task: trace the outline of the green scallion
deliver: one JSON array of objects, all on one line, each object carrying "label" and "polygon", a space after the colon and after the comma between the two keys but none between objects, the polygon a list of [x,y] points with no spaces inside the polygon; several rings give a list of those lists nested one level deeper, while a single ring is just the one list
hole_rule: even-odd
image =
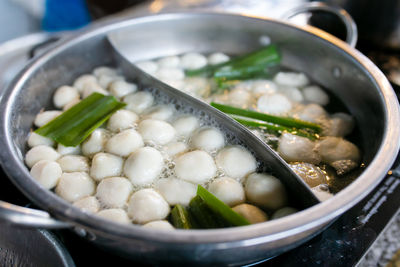
[{"label": "green scallion", "polygon": [[188,212],[187,211],[182,205],[178,204],[172,209],[171,214],[171,219],[172,223],[176,228],[185,229],[191,229],[193,228],[193,224]]},{"label": "green scallion", "polygon": [[254,120],[250,120],[245,118],[238,117],[234,115],[230,115],[231,117],[240,123],[245,126],[250,127],[262,128],[275,133],[281,134],[285,132],[287,132],[296,135],[308,138],[312,140],[316,140],[318,137],[317,135],[300,129],[286,127],[275,124],[272,124],[263,122],[259,122]]},{"label": "green scallion", "polygon": [[113,96],[105,96],[99,93],[94,93],[89,96],[54,119],[45,125],[34,131],[37,134],[48,137],[65,146],[77,146],[87,138],[94,130],[100,126],[116,111],[127,104],[120,102]]},{"label": "green scallion", "polygon": [[217,83],[221,83],[221,81],[234,80],[241,80],[250,78],[263,77],[266,75],[271,73],[271,66],[276,66],[280,63],[281,57],[276,46],[274,45],[270,45],[251,53],[237,57],[223,63],[215,65],[208,65],[203,68],[195,70],[188,70],[185,72],[187,76],[205,76],[209,77],[213,76]]},{"label": "green scallion", "polygon": [[[199,184],[197,190],[197,194],[198,200],[204,201],[204,206],[210,210],[214,213],[214,221],[225,221],[227,226],[242,226],[251,224],[245,218],[234,211],[227,205],[205,189]],[[219,225],[224,223],[216,223]]]},{"label": "green scallion", "polygon": [[238,108],[227,105],[219,104],[211,101],[210,105],[219,110],[225,113],[233,115],[237,115],[258,120],[267,122],[284,126],[289,127],[300,129],[310,129],[316,133],[320,133],[322,129],[320,125],[313,123],[293,118],[276,116],[245,109]]}]

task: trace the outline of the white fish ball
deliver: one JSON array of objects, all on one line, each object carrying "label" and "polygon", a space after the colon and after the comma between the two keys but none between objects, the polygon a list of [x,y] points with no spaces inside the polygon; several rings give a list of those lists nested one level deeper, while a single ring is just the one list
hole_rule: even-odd
[{"label": "white fish ball", "polygon": [[97,83],[85,83],[85,85],[83,87],[82,93],[82,97],[83,99],[88,97],[92,94],[95,93],[99,93],[105,95],[109,95],[108,91],[103,88],[96,82]]},{"label": "white fish ball", "polygon": [[157,120],[151,119],[147,119],[140,122],[138,126],[138,132],[142,135],[144,142],[148,143],[152,142],[156,144],[163,145],[168,143],[173,140],[176,134],[175,129],[168,123],[164,121]]},{"label": "white fish ball", "polygon": [[239,88],[238,88],[231,90],[228,94],[226,103],[231,105],[246,109],[252,104],[253,100],[253,98],[252,93],[246,90]]},{"label": "white fish ball", "polygon": [[55,190],[56,194],[64,199],[69,202],[74,202],[84,197],[90,196],[94,194],[95,189],[95,185],[93,181],[87,173],[81,172],[75,172],[71,173],[63,173],[60,178]]},{"label": "white fish ball", "polygon": [[151,184],[161,173],[164,163],[163,157],[159,151],[151,147],[144,147],[140,148],[130,155],[126,161],[124,167],[124,171],[125,175],[129,178],[132,184],[142,186],[142,185]]},{"label": "white fish ball", "polygon": [[184,72],[182,69],[176,68],[167,68],[163,67],[165,68],[159,68],[156,73],[155,76],[162,81],[179,80],[183,80],[185,76]]},{"label": "white fish ball", "polygon": [[266,94],[261,96],[257,101],[257,107],[259,111],[272,114],[279,114],[286,113],[292,109],[292,104],[290,100],[284,95],[277,93],[275,94]]},{"label": "white fish ball", "polygon": [[98,184],[97,189],[96,196],[103,205],[110,208],[123,208],[127,202],[130,195],[132,193],[133,187],[131,183],[128,179],[121,177],[112,177],[110,178],[105,178]]},{"label": "white fish ball", "polygon": [[309,163],[305,163],[304,162],[300,163],[297,163],[289,164],[292,170],[304,180],[310,187],[314,187],[319,185],[328,183],[326,175],[324,173],[319,167]]},{"label": "white fish ball", "polygon": [[244,148],[240,146],[233,146],[224,148],[217,153],[216,160],[217,166],[221,168],[227,176],[237,179],[242,179],[250,173],[254,172],[257,168],[257,164],[256,160],[252,154]]},{"label": "white fish ball", "polygon": [[95,68],[92,73],[97,77],[99,77],[103,75],[114,76],[118,75],[117,74],[117,71],[113,68],[112,68],[105,66],[100,66]]},{"label": "white fish ball", "polygon": [[192,53],[187,53],[182,56],[181,59],[181,67],[184,69],[192,70],[201,68],[207,65],[207,58],[201,54],[190,52]]},{"label": "white fish ball", "polygon": [[314,85],[312,86],[308,86],[303,89],[303,93],[304,97],[307,102],[315,103],[321,105],[327,105],[329,102],[329,97],[327,93],[318,86]]},{"label": "white fish ball", "polygon": [[353,118],[351,115],[344,113],[336,113],[331,116],[330,125],[329,129],[323,132],[324,134],[328,136],[332,136],[343,137],[349,134],[353,131],[355,123]]},{"label": "white fish ball", "polygon": [[107,129],[112,130],[110,131],[117,132],[125,129],[132,128],[133,128],[138,120],[139,120],[139,116],[133,112],[128,110],[121,109],[121,110],[116,111],[110,118],[107,123]]},{"label": "white fish ball", "polygon": [[66,155],[57,160],[63,172],[88,172],[89,170],[89,163],[88,158],[78,155]]},{"label": "white fish ball", "polygon": [[188,149],[188,145],[187,147],[186,143],[180,142],[170,142],[164,146],[164,151],[168,156],[173,157],[177,155],[186,152]]},{"label": "white fish ball", "polygon": [[299,115],[299,117],[302,121],[303,120],[311,122],[318,122],[322,120],[327,117],[327,113],[324,109],[324,108],[317,104],[310,104],[306,105]]},{"label": "white fish ball", "polygon": [[253,87],[254,86],[261,81],[264,81],[262,80],[243,80],[245,81],[240,81],[236,84],[234,85],[233,89],[240,89],[244,90],[249,91],[251,92]]},{"label": "white fish ball", "polygon": [[170,80],[167,79],[163,80],[164,83],[176,89],[185,91],[185,87],[186,85],[184,81],[185,80],[172,80],[172,79]]},{"label": "white fish ball", "polygon": [[338,137],[324,137],[317,142],[316,149],[321,156],[323,162],[330,163],[340,160],[351,160],[355,162],[359,162],[360,158],[360,153],[358,148],[352,143],[342,138]]},{"label": "white fish ball", "polygon": [[181,62],[179,57],[177,56],[166,56],[168,57],[159,58],[161,59],[157,60],[157,63],[160,68],[175,68],[179,67]]},{"label": "white fish ball", "polygon": [[204,77],[186,77],[183,81],[184,85],[179,89],[191,95],[195,95],[205,97],[209,95],[211,87],[208,79]]},{"label": "white fish ball", "polygon": [[274,210],[284,207],[287,203],[287,194],[284,186],[281,181],[273,176],[267,174],[257,173],[253,173],[246,178],[245,185],[245,190],[247,199],[251,202],[261,207]]},{"label": "white fish ball", "polygon": [[273,94],[278,90],[278,86],[273,82],[269,80],[255,80],[251,86],[251,91],[258,96],[266,94]]},{"label": "white fish ball", "polygon": [[57,147],[57,152],[61,155],[77,155],[81,154],[81,149],[79,145],[75,146],[65,146],[61,144],[58,144]]},{"label": "white fish ball", "polygon": [[98,84],[103,88],[107,89],[110,85],[112,82],[119,81],[125,81],[124,77],[120,76],[101,75],[100,75],[98,78]]},{"label": "white fish ball", "polygon": [[272,219],[276,219],[284,217],[295,213],[299,211],[298,210],[294,208],[290,207],[284,207],[274,212],[271,218]]},{"label": "white fish ball", "polygon": [[245,194],[244,189],[241,183],[234,179],[229,177],[221,177],[214,180],[208,185],[208,191],[210,192],[220,200],[229,206],[234,206],[243,203],[245,200]]},{"label": "white fish ball", "polygon": [[174,121],[171,125],[175,128],[177,135],[186,137],[192,134],[200,125],[200,124],[197,118],[193,116],[182,116]]},{"label": "white fish ball", "polygon": [[107,177],[119,176],[122,172],[123,160],[122,158],[111,154],[105,153],[98,153],[93,157],[90,172],[90,176],[97,181],[99,181]]},{"label": "white fish ball", "polygon": [[97,213],[100,209],[100,204],[96,197],[92,196],[87,196],[89,197],[85,197],[74,202],[73,205],[77,207],[83,211],[83,212],[92,213]]},{"label": "white fish ball", "polygon": [[97,82],[99,86],[103,88],[108,89],[108,87],[114,80],[115,82],[115,77],[113,76],[106,75],[102,75],[98,77],[98,81]]},{"label": "white fish ball", "polygon": [[48,146],[52,147],[53,146],[55,142],[51,139],[47,137],[40,135],[34,132],[31,132],[28,139],[28,145],[31,147],[42,145]]},{"label": "white fish ball", "polygon": [[134,223],[144,224],[152,221],[165,219],[168,215],[170,211],[170,208],[168,204],[161,195],[152,189],[142,189],[134,193],[133,193],[130,199],[128,209],[128,214]]},{"label": "white fish ball", "polygon": [[278,148],[278,152],[280,156],[288,162],[296,162],[298,161],[303,162],[307,162],[313,164],[318,164],[321,160],[321,158],[317,152],[315,147],[316,143],[312,141],[307,138],[295,135],[288,133],[283,133],[279,139]]},{"label": "white fish ball", "polygon": [[147,73],[154,76],[158,69],[158,64],[156,62],[150,61],[143,61],[135,63],[138,68]]},{"label": "white fish ball", "polygon": [[252,224],[264,222],[268,220],[268,217],[266,213],[257,207],[256,206],[244,203],[233,207],[233,210],[244,217],[246,219]]},{"label": "white fish ball", "polygon": [[74,81],[73,86],[75,88],[80,92],[82,92],[84,88],[85,84],[90,83],[97,83],[97,78],[93,75],[89,74],[85,74],[80,76]]},{"label": "white fish ball", "polygon": [[111,94],[116,97],[119,98],[121,98],[131,93],[134,93],[137,89],[137,85],[133,83],[129,83],[125,81],[121,80],[117,80],[110,83],[108,88]]},{"label": "white fish ball", "polygon": [[303,87],[309,84],[309,80],[306,75],[302,73],[288,72],[279,72],[274,78],[274,82],[275,82],[280,85],[284,86],[297,87]]},{"label": "white fish ball", "polygon": [[120,156],[125,157],[135,151],[139,148],[144,146],[143,140],[140,134],[136,130],[132,129],[126,129],[108,139],[107,144],[106,142],[105,148],[106,152],[114,154]]},{"label": "white fish ball", "polygon": [[154,187],[164,198],[171,206],[179,204],[182,205],[187,206],[192,199],[196,196],[197,189],[197,185],[179,179],[173,178],[168,178],[166,179],[161,179],[157,181]]},{"label": "white fish ball", "polygon": [[225,145],[225,140],[223,134],[218,129],[214,128],[208,128],[210,127],[201,129],[194,134],[191,138],[191,146],[194,148],[202,150],[209,151],[207,152],[215,151],[221,148]]},{"label": "white fish ball", "polygon": [[45,111],[41,112],[36,116],[34,121],[34,125],[38,127],[41,127],[45,125],[57,117],[62,114],[62,112],[57,110],[52,110],[50,111]]},{"label": "white fish ball", "polygon": [[171,230],[175,229],[168,221],[164,220],[156,220],[158,221],[154,221],[144,224],[143,227],[148,228],[160,230]]},{"label": "white fish ball", "polygon": [[95,129],[91,134],[82,144],[81,146],[82,154],[86,156],[90,156],[104,150],[104,147],[108,139],[108,135],[105,129]]},{"label": "white fish ball", "polygon": [[125,224],[129,224],[130,222],[130,220],[126,212],[122,209],[104,209],[97,213],[96,215],[108,220],[118,223]]},{"label": "white fish ball", "polygon": [[46,160],[42,160],[34,164],[30,172],[31,176],[41,185],[45,188],[47,189],[51,189],[56,186],[58,181],[62,174],[62,171],[60,166],[57,162],[53,161]]},{"label": "white fish ball", "polygon": [[302,92],[297,88],[293,87],[285,87],[281,88],[280,92],[284,94],[288,99],[294,102],[299,103],[304,101],[304,97]]},{"label": "white fish ball", "polygon": [[158,105],[147,110],[144,115],[144,118],[148,119],[152,119],[159,120],[167,121],[173,116],[174,112],[175,111],[173,107],[168,105]]},{"label": "white fish ball", "polygon": [[78,91],[76,88],[69,86],[60,86],[56,91],[53,97],[53,101],[54,105],[58,108],[62,108],[67,104],[73,101],[78,100],[79,100],[80,96]]},{"label": "white fish ball", "polygon": [[359,162],[361,158],[359,148],[352,143],[339,137],[325,137],[317,142],[316,148],[317,152],[321,155],[322,161],[330,165],[335,168],[338,174],[343,174],[357,167]]},{"label": "white fish ball", "polygon": [[143,111],[153,105],[154,99],[151,93],[143,91],[142,91],[131,94],[130,94],[124,97],[123,102],[127,103],[126,109],[130,110],[138,114],[142,113]]},{"label": "white fish ball", "polygon": [[43,145],[39,145],[32,148],[26,153],[25,157],[25,161],[28,167],[30,168],[36,163],[41,160],[45,160],[56,161],[60,156],[60,154],[54,150],[54,148],[47,146]]},{"label": "white fish ball", "polygon": [[77,100],[74,100],[68,103],[63,107],[63,111],[65,111],[69,109],[77,104],[82,100],[79,99],[75,99]]},{"label": "white fish ball", "polygon": [[175,162],[175,172],[178,178],[194,183],[199,184],[204,183],[213,178],[216,174],[217,169],[213,159],[207,152],[198,150],[194,151],[188,152],[178,157]]},{"label": "white fish ball", "polygon": [[226,62],[229,61],[230,57],[227,55],[223,53],[217,52],[218,53],[213,53],[208,56],[207,60],[208,64],[213,65],[221,64]]}]

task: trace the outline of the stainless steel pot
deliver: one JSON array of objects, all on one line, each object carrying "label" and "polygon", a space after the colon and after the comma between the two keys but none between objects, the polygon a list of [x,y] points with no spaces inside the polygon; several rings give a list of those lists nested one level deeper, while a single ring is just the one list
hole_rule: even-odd
[{"label": "stainless steel pot", "polygon": [[[293,247],[317,234],[325,226],[368,194],[386,174],[398,153],[400,141],[400,119],[398,103],[392,88],[382,73],[364,56],[338,39],[312,27],[299,28],[282,22],[234,15],[194,13],[182,13],[152,16],[108,23],[86,31],[57,46],[36,59],[23,70],[3,94],[0,105],[1,118],[0,123],[0,158],[4,169],[16,185],[34,202],[49,213],[39,212],[26,217],[25,211],[0,202],[0,217],[29,225],[33,222],[36,226],[59,227],[72,225],[94,242],[126,256],[152,263],[173,261],[181,263],[214,264],[243,264],[253,262],[273,256]],[[242,141],[274,172],[282,178],[289,188],[294,199],[307,209],[293,215],[269,222],[243,227],[212,230],[179,230],[168,232],[143,229],[137,226],[118,225],[81,212],[49,191],[42,188],[32,180],[23,162],[23,156],[26,150],[25,142],[35,115],[43,106],[50,107],[52,93],[57,86],[68,83],[81,74],[89,71],[98,65],[122,62],[125,70],[139,72],[122,61],[116,61],[106,37],[111,32],[114,38],[123,41],[134,60],[138,60],[193,51],[205,52],[218,51],[235,54],[249,51],[260,46],[260,37],[267,36],[280,47],[283,55],[283,65],[306,73],[341,99],[355,117],[361,133],[360,143],[363,149],[363,160],[367,166],[358,179],[330,200],[314,206],[312,195],[279,157],[241,126],[208,106],[166,86],[147,75],[141,74],[144,78],[139,80],[152,84],[160,93],[176,99],[181,105],[190,105],[196,110],[203,110],[204,114]]]}]

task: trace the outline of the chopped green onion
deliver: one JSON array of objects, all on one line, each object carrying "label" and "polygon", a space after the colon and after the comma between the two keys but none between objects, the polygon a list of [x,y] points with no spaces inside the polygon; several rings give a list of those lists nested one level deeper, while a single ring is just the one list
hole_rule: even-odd
[{"label": "chopped green onion", "polygon": [[193,227],[191,220],[187,211],[182,205],[178,204],[172,209],[171,214],[171,219],[172,223],[176,228],[187,229],[192,229]]},{"label": "chopped green onion", "polygon": [[233,210],[227,205],[205,189],[205,188],[200,185],[197,188],[197,195],[191,202],[190,206],[192,207],[197,205],[201,208],[198,210],[211,210],[214,216],[207,215],[203,217],[203,214],[196,214],[196,218],[200,218],[206,221],[208,225],[214,225],[222,227],[231,226],[241,226],[251,224],[243,216],[237,213]]},{"label": "chopped green onion", "polygon": [[307,128],[312,130],[318,133],[321,131],[321,126],[317,124],[300,120],[299,119],[284,117],[276,116],[258,112],[234,107],[213,102],[211,102],[210,105],[219,110],[225,113],[235,115],[256,119],[258,120],[289,127],[300,129]]},{"label": "chopped green onion", "polygon": [[113,96],[105,96],[99,93],[94,93],[89,96],[54,119],[45,125],[34,131],[37,134],[48,137],[65,146],[77,146],[87,138],[94,130],[100,126],[116,111],[127,104],[120,102]]}]

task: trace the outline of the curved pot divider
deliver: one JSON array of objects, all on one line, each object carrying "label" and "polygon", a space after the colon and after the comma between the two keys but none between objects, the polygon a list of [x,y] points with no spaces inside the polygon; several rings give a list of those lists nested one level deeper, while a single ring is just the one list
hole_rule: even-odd
[{"label": "curved pot divider", "polygon": [[319,203],[319,201],[312,192],[306,183],[296,174],[292,171],[287,163],[274,151],[265,143],[253,134],[245,127],[227,115],[205,103],[189,95],[162,82],[138,68],[121,54],[113,43],[112,38],[107,38],[110,42],[116,66],[120,69],[126,78],[132,80],[136,83],[144,90],[150,91],[154,95],[156,100],[164,104],[173,104],[176,109],[199,116],[203,123],[217,127],[225,134],[225,138],[230,143],[244,146],[255,156],[260,164],[257,171],[271,173],[283,182],[288,190],[289,203],[296,208],[303,209]]}]

